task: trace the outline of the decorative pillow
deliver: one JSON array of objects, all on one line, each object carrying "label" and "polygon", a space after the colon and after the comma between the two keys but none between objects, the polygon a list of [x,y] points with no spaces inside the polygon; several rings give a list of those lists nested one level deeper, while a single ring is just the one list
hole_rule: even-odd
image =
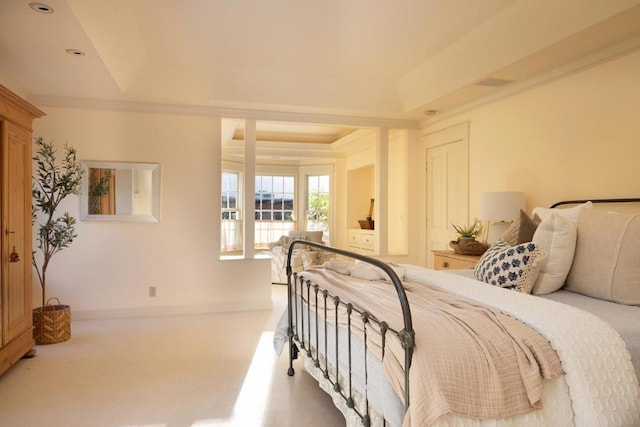
[{"label": "decorative pillow", "polygon": [[541,221],[540,217],[535,213],[531,219],[521,208],[518,219],[514,220],[500,238],[512,246],[531,241],[534,233]]},{"label": "decorative pillow", "polygon": [[558,212],[553,212],[545,219],[540,224],[534,234],[532,240],[540,248],[546,252],[548,256],[541,264],[540,272],[532,290],[532,294],[547,294],[555,291],[561,288],[564,284],[573,261],[576,245],[577,233],[577,229],[573,222],[562,215]]},{"label": "decorative pillow", "polygon": [[581,216],[578,226],[578,236],[574,260],[567,279],[566,289],[572,291],[596,298],[629,305],[640,305],[640,215],[635,214],[610,213],[594,210]]},{"label": "decorative pillow", "polygon": [[572,221],[576,226],[581,213],[592,209],[593,202],[589,201],[571,208],[549,208],[537,207],[533,210],[532,214],[537,214],[543,221],[553,212],[557,212],[564,216],[568,219]]},{"label": "decorative pillow", "polygon": [[510,246],[506,241],[498,240],[481,257],[474,270],[474,275],[477,279],[493,285],[529,294],[537,277],[540,266],[540,262],[546,254],[532,242],[525,243],[515,246]]}]

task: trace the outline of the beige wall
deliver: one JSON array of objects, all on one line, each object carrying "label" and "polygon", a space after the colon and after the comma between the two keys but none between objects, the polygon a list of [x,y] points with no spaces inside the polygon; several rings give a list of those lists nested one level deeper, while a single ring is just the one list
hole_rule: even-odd
[{"label": "beige wall", "polygon": [[359,228],[359,220],[365,220],[370,207],[370,200],[375,198],[375,167],[370,165],[348,171],[346,183],[347,189],[347,222],[348,228]]},{"label": "beige wall", "polygon": [[[161,219],[159,223],[131,223],[77,222],[77,240],[67,249],[53,258],[48,274],[49,296],[59,297],[63,303],[70,304],[76,316],[107,316],[265,308],[270,306],[269,260],[246,260],[220,261],[215,227],[219,227],[219,214],[213,205],[220,192],[212,183],[219,183],[220,163],[213,145],[220,139],[216,118],[195,116],[54,108],[43,108],[47,116],[34,122],[34,135],[55,141],[60,148],[66,142],[76,148],[80,159],[89,160],[149,162],[160,162],[162,170]],[[78,197],[70,197],[63,208],[78,217]],[[157,298],[148,297],[148,286],[157,286]],[[34,302],[40,299],[40,287],[35,279]]]},{"label": "beige wall", "polygon": [[423,134],[468,120],[470,124],[470,213],[471,219],[477,215],[479,193],[486,191],[521,190],[525,192],[527,208],[531,210],[535,206],[547,206],[556,201],[570,199],[640,196],[640,169],[638,162],[640,151],[640,51],[594,67],[569,76],[429,125],[423,129]]},{"label": "beige wall", "polygon": [[409,147],[411,143],[416,143],[411,138],[415,136],[412,131],[404,130],[395,130],[390,133],[389,150],[389,157],[388,196],[389,200],[388,219],[388,255],[406,255],[408,252],[408,241],[409,237],[408,228],[408,198],[409,196],[407,188],[409,180],[407,164],[409,160]]}]

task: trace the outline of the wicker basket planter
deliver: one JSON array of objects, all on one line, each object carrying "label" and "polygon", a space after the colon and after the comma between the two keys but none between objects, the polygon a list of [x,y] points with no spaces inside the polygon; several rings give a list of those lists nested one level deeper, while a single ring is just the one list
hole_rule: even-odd
[{"label": "wicker basket planter", "polygon": [[453,249],[455,253],[463,255],[481,255],[488,249],[489,245],[478,241],[473,238],[464,237],[460,237],[457,241],[450,241],[449,246]]},{"label": "wicker basket planter", "polygon": [[[58,298],[51,298],[44,307],[40,307],[33,309],[34,338],[37,345],[41,345],[59,343],[70,339],[71,335],[71,314],[69,306],[60,304]],[[48,304],[52,300],[56,300],[59,304]]]}]

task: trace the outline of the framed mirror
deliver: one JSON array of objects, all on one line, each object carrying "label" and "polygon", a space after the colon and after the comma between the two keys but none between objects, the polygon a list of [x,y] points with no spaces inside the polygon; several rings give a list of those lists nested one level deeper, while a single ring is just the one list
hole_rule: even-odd
[{"label": "framed mirror", "polygon": [[106,162],[89,161],[80,161],[84,172],[80,200],[80,220],[85,221],[123,221],[146,222],[158,222],[160,210],[160,165],[155,163]]}]

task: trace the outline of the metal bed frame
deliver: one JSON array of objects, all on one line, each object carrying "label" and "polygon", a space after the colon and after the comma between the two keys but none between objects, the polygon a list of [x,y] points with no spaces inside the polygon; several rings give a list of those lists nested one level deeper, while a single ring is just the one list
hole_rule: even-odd
[{"label": "metal bed frame", "polygon": [[640,198],[613,198],[609,199],[594,199],[574,200],[570,200],[557,202],[551,205],[550,208],[555,208],[561,205],[576,204],[580,204],[585,203],[590,201],[595,204],[602,204],[607,203],[605,204],[620,203],[640,203]]},{"label": "metal bed frame", "polygon": [[[410,402],[409,375],[413,352],[415,336],[409,304],[402,283],[392,268],[377,259],[308,241],[297,240],[291,243],[287,259],[288,295],[288,325],[289,359],[288,376],[294,376],[293,360],[298,358],[299,346],[330,383],[333,389],[360,418],[364,426],[369,426],[371,422],[370,409],[365,383],[364,408],[363,414],[355,405],[351,374],[352,358],[351,340],[352,336],[351,323],[352,316],[359,316],[364,325],[365,379],[368,375],[366,360],[368,333],[380,333],[382,345],[382,357],[384,358],[387,332],[397,336],[404,350],[404,404],[407,411]],[[403,316],[403,329],[399,331],[392,329],[386,322],[375,315],[359,308],[352,303],[342,301],[338,295],[332,295],[326,290],[304,278],[303,273],[293,273],[291,266],[291,256],[296,245],[307,245],[328,252],[368,263],[383,270],[388,276],[396,291]],[[338,337],[338,314],[340,309],[347,314],[347,340],[348,370],[345,377],[347,384],[345,391],[339,382]],[[328,328],[335,328],[335,356],[334,377],[330,373],[329,362],[325,356],[323,365],[321,358],[319,334],[323,336],[324,348],[323,354],[327,354]],[[335,309],[335,318],[332,325],[327,319],[327,304],[332,304]],[[318,318],[319,298],[322,299],[323,320]],[[315,353],[313,349],[312,333],[315,332]],[[366,328],[369,323],[375,324],[378,328]],[[298,298],[297,295],[305,296],[306,291],[306,298]],[[294,312],[297,318],[294,324]],[[315,326],[312,332],[312,320]],[[304,308],[306,303],[306,320]]]}]

